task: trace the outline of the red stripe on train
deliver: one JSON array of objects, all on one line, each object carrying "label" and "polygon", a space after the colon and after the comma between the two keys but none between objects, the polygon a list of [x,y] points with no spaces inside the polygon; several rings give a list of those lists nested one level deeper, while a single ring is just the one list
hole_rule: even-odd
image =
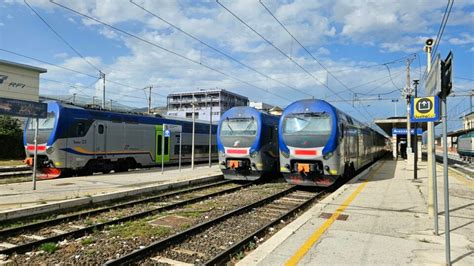
[{"label": "red stripe on train", "polygon": [[298,150],[298,149],[294,151],[295,153],[295,155],[317,155],[317,150]]},{"label": "red stripe on train", "polygon": [[246,154],[248,153],[247,149],[227,149],[226,153],[227,152],[229,154]]},{"label": "red stripe on train", "polygon": [[[46,149],[46,145],[39,145],[37,146],[38,150],[39,151],[45,151]],[[33,145],[28,145],[27,148],[28,151],[33,151],[35,150],[35,146]]]}]

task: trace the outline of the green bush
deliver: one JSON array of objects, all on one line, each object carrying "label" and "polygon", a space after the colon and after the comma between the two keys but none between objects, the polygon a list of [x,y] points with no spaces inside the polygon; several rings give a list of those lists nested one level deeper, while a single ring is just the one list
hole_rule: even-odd
[{"label": "green bush", "polygon": [[21,159],[25,158],[25,155],[23,143],[23,132],[20,121],[18,119],[7,116],[0,116],[0,159]]}]

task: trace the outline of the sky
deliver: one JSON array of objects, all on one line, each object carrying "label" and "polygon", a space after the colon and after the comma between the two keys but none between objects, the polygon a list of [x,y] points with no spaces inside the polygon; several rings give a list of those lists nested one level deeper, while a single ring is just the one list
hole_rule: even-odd
[{"label": "sky", "polygon": [[[106,74],[106,99],[133,107],[147,107],[146,86],[152,86],[152,106],[165,106],[167,93],[192,90],[221,88],[246,96],[250,99],[284,107],[296,100],[310,98],[325,99],[362,122],[367,122],[396,115],[405,115],[406,107],[401,91],[406,85],[406,59],[410,60],[410,79],[422,80],[418,95],[424,95],[424,79],[427,59],[423,49],[426,38],[436,38],[448,1],[429,0],[370,1],[248,0],[195,1],[151,0],[92,0],[76,1],[54,0],[72,11],[46,0],[28,0],[31,9],[21,0],[2,0],[0,4],[0,59],[8,60],[46,68],[49,72],[41,75],[40,95],[77,95],[91,101],[93,96],[101,98],[103,84],[99,78],[99,70]],[[474,2],[457,0],[453,5],[437,51],[444,59],[451,50],[454,54],[454,96],[448,99],[448,129],[453,130],[461,127],[460,116],[470,111],[470,99],[468,95],[474,88]],[[56,31],[60,38],[33,12],[35,11]],[[91,20],[86,15],[107,24]]]}]

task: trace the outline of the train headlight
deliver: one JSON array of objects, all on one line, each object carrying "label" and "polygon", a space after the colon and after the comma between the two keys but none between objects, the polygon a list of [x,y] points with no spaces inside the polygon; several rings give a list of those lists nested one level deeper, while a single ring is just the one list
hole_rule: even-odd
[{"label": "train headlight", "polygon": [[250,157],[253,158],[257,157],[258,153],[257,151],[254,151],[250,153]]},{"label": "train headlight", "polygon": [[49,147],[46,149],[46,153],[48,154],[52,154],[55,150],[55,148],[53,147]]},{"label": "train headlight", "polygon": [[281,154],[284,156],[282,157],[289,158],[290,155],[288,155],[290,154],[283,151],[281,151]]},{"label": "train headlight", "polygon": [[323,154],[323,159],[326,160],[327,160],[333,156],[333,154],[334,153],[330,152],[328,153],[324,155]]}]

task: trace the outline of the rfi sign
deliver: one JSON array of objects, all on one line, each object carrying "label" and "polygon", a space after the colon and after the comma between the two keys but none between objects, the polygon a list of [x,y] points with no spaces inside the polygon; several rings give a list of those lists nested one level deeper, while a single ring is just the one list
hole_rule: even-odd
[{"label": "rfi sign", "polygon": [[438,106],[439,100],[438,96],[430,96],[432,97],[413,98],[411,102],[411,122],[432,122],[440,120],[439,113],[439,108]]}]

